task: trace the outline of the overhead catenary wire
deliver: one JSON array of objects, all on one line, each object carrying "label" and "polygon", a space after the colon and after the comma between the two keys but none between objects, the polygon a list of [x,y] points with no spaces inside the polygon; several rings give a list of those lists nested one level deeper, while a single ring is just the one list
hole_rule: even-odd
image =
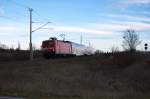
[{"label": "overhead catenary wire", "polygon": [[48,23],[50,19],[48,18],[46,18],[44,17],[35,10],[32,12],[34,13],[40,17],[42,19],[44,20],[42,21],[48,21]]},{"label": "overhead catenary wire", "polygon": [[[16,5],[26,9],[33,8],[26,5],[19,3],[13,0],[9,0],[13,2],[11,3],[14,3]],[[41,15],[37,12],[36,12],[34,8],[33,12],[37,15],[41,17]],[[42,22],[38,22],[34,21],[33,23],[40,23]],[[42,18],[45,20],[46,20],[48,19]]]},{"label": "overhead catenary wire", "polygon": [[48,23],[44,24],[36,29],[31,32],[34,32],[38,30],[43,28],[42,27],[46,26],[48,24],[52,22],[46,22]]},{"label": "overhead catenary wire", "polygon": [[[12,21],[18,23],[23,23],[23,21],[20,21],[14,18],[7,16],[0,16],[0,18],[1,18]],[[24,20],[24,22],[25,22],[25,21]]]},{"label": "overhead catenary wire", "polygon": [[[29,42],[30,48],[30,60],[33,60],[33,56],[32,43],[32,33],[40,29],[41,29],[49,23],[52,23],[48,20],[50,19],[43,18],[39,13],[34,10],[33,9],[33,8],[25,5],[17,2],[13,0],[9,0],[13,2],[12,3],[16,5],[29,10],[30,14],[30,44]],[[36,29],[32,31],[32,23],[34,23],[34,21],[32,21],[33,16],[32,18],[32,13],[33,11],[36,15],[40,16],[40,19],[44,19],[47,23],[43,25],[42,25]],[[10,19],[12,18],[8,18],[6,19]]]},{"label": "overhead catenary wire", "polygon": [[26,9],[30,8],[30,7],[24,4],[19,3],[13,0],[8,0],[11,2],[16,5]]},{"label": "overhead catenary wire", "polygon": [[[18,2],[15,0],[6,0],[8,4],[9,3],[10,3],[18,6],[22,8],[26,9],[33,8],[25,4]],[[44,17],[36,11],[35,12],[35,8],[33,12],[34,13],[40,17],[38,18],[43,20],[43,22],[41,22],[40,20],[36,21],[38,20],[33,21],[33,23],[40,23],[50,22],[49,19],[49,18]],[[16,15],[20,14],[18,13],[18,11]],[[24,15],[22,16],[26,16],[26,17],[28,16]],[[13,13],[16,12],[15,10]],[[34,17],[33,18],[34,20]]]},{"label": "overhead catenary wire", "polygon": [[[21,20],[23,17],[27,17],[28,16],[19,12],[17,10],[13,10],[13,12],[10,12],[17,16],[16,17],[12,17],[10,14],[10,13],[8,13],[8,11],[6,10],[7,13],[5,13],[5,9],[3,8],[4,11],[4,14],[0,15],[0,18],[5,19],[5,20],[10,20],[10,21],[17,22],[17,23],[25,23],[26,21],[25,20],[24,21],[22,20]],[[10,2],[7,1],[12,1],[12,0],[6,0],[7,2],[5,2],[5,3],[10,3]],[[19,17],[21,17],[19,18]],[[11,3],[12,3],[12,2]],[[3,3],[4,4],[4,3]],[[14,3],[13,3],[14,4]],[[2,6],[2,5],[1,5]],[[19,20],[18,20],[19,19]]]},{"label": "overhead catenary wire", "polygon": [[[36,11],[35,10],[33,11],[34,13],[35,14],[39,16],[37,20],[33,15],[33,19],[32,23],[40,24],[43,23],[41,24],[48,22],[50,22],[49,19],[44,17]],[[8,2],[15,5],[16,5],[22,8],[27,9],[32,8],[27,5],[20,3],[19,3],[14,0],[6,0],[11,2]],[[0,16],[1,18],[13,21],[19,23],[23,23],[28,21],[21,21],[14,17],[9,16],[7,15],[8,16],[4,15],[6,16]],[[20,17],[24,16],[24,17],[28,18],[28,15],[26,14],[21,14],[15,10],[13,11],[13,15],[15,11],[16,13],[16,15],[20,14],[21,16]],[[20,19],[22,19],[21,17]],[[17,16],[17,17],[18,17],[19,16]],[[51,23],[52,23],[52,22],[51,21]]]},{"label": "overhead catenary wire", "polygon": [[[33,19],[33,23],[41,23],[50,22],[49,19],[44,17],[40,14],[34,9],[33,12],[34,13],[39,16],[39,18],[36,22],[36,20],[34,21]],[[32,8],[33,10],[33,8],[27,5],[20,3],[19,3],[14,0],[9,0],[10,2],[16,5],[25,9],[29,9]],[[43,22],[40,21],[42,18]],[[34,20],[34,15],[33,18]]]},{"label": "overhead catenary wire", "polygon": [[[19,6],[27,9],[31,8],[33,8],[24,4],[19,3],[13,0],[9,0],[11,1],[15,4]],[[34,9],[33,12],[34,13],[40,17],[40,19],[43,19],[45,21],[49,21],[49,19],[44,17],[40,14]],[[39,22],[33,21],[33,23],[41,23],[43,22]]]}]

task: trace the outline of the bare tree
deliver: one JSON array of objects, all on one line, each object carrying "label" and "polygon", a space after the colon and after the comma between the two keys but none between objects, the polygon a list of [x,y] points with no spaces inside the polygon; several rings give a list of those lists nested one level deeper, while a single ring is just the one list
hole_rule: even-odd
[{"label": "bare tree", "polygon": [[99,55],[103,53],[105,53],[101,50],[97,50],[93,53],[96,55]]},{"label": "bare tree", "polygon": [[21,46],[19,41],[18,43],[18,47],[15,49],[19,51],[21,50]]},{"label": "bare tree", "polygon": [[9,47],[7,45],[3,44],[0,43],[0,49],[9,49]]},{"label": "bare tree", "polygon": [[112,53],[116,53],[119,52],[119,48],[115,46],[112,46],[111,51]]},{"label": "bare tree", "polygon": [[136,30],[128,29],[124,32],[123,39],[123,45],[122,45],[125,50],[132,51],[130,52],[136,51],[136,47],[140,44],[141,44],[141,42],[139,38],[139,35],[134,31]]}]

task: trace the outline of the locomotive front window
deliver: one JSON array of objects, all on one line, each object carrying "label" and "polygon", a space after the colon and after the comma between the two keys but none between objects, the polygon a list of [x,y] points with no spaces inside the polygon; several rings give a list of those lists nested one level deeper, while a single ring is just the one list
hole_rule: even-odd
[{"label": "locomotive front window", "polygon": [[53,47],[54,46],[54,42],[46,41],[44,42],[43,43],[43,47]]},{"label": "locomotive front window", "polygon": [[52,47],[54,46],[54,42],[49,42],[49,46]]}]

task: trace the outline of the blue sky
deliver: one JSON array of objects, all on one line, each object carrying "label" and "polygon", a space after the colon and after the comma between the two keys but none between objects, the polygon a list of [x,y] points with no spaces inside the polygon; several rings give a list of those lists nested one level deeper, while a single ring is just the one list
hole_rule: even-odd
[{"label": "blue sky", "polygon": [[150,37],[150,12],[149,14],[150,6],[150,0],[0,0],[0,43],[6,44],[10,47],[12,46],[17,47],[19,41],[22,49],[27,49],[29,44],[29,14],[28,7],[32,8],[34,9],[33,14],[33,21],[38,23],[33,23],[33,30],[44,24],[49,21],[53,23],[48,24],[45,28],[53,28],[51,29],[42,29],[37,31],[33,33],[33,43],[36,47],[40,48],[42,41],[47,39],[52,36],[62,39],[59,34],[66,34],[66,40],[70,40],[74,42],[80,43],[80,37],[82,34],[83,40],[83,44],[92,46],[97,49],[108,51],[114,46],[119,47],[120,50],[122,50],[122,39],[123,31],[130,28],[135,29],[137,33],[139,33],[142,44],[137,48],[143,51],[144,47],[144,43],[150,43],[149,39]]}]

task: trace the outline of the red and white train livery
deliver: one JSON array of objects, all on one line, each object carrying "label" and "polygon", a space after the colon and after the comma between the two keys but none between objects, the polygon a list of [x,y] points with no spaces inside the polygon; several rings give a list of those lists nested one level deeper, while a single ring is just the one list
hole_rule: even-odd
[{"label": "red and white train livery", "polygon": [[91,55],[93,51],[92,52],[92,48],[88,47],[87,47],[83,45],[68,41],[57,40],[57,38],[51,38],[48,40],[46,40],[42,42],[42,46],[41,46],[43,54],[44,57],[47,58],[58,56],[72,56],[87,55]]}]

